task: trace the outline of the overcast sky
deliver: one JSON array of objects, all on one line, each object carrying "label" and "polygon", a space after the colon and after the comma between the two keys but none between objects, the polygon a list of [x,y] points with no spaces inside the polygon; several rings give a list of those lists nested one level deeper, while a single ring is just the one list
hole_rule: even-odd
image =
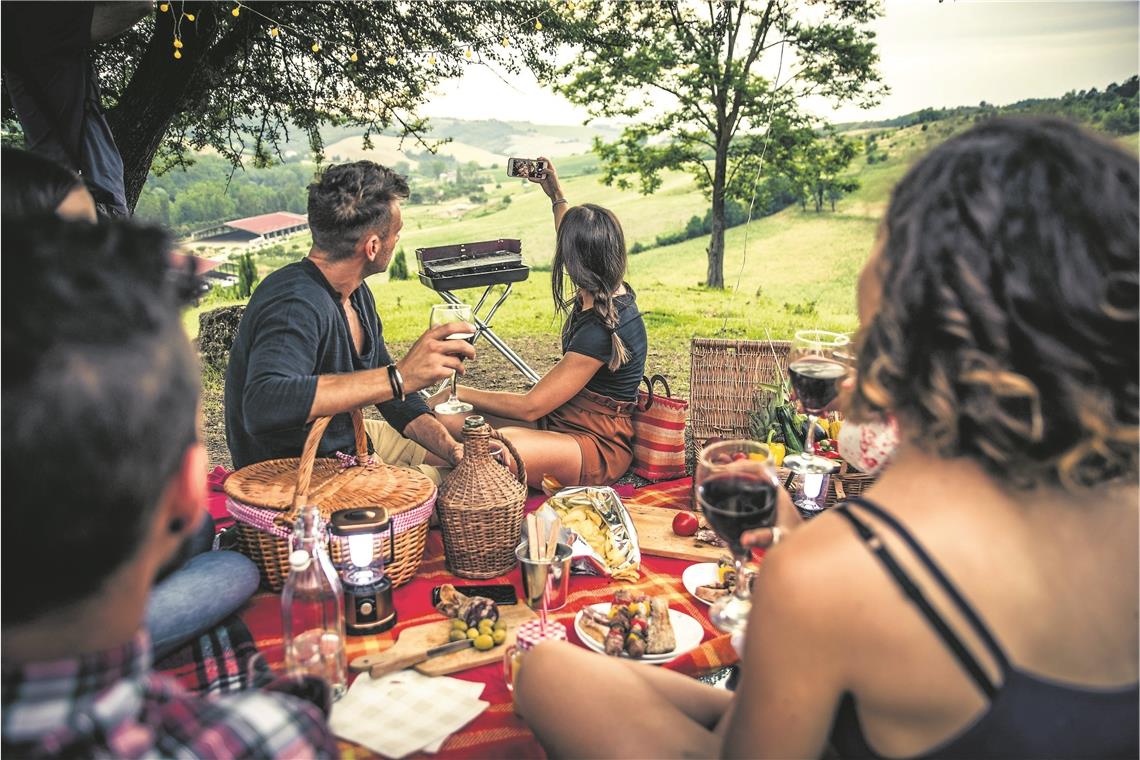
[{"label": "overcast sky", "polygon": [[[1048,2],[1012,0],[886,0],[884,17],[875,23],[883,78],[892,91],[878,106],[865,111],[848,105],[834,112],[824,103],[807,104],[812,111],[837,121],[889,118],[930,106],[974,105],[983,100],[999,105],[1025,98],[1058,96],[1071,89],[1102,88],[1111,81],[1122,81],[1138,71],[1138,0]],[[497,118],[553,124],[581,124],[586,112],[538,85],[531,75],[502,75],[506,82],[483,66],[473,65],[462,79],[446,82],[423,112],[427,115],[472,119]]]}]

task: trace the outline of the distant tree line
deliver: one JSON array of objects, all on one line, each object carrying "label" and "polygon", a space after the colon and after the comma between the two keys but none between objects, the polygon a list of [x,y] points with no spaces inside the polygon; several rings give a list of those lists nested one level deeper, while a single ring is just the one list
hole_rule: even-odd
[{"label": "distant tree line", "polygon": [[962,106],[950,108],[927,108],[892,119],[873,121],[844,123],[838,127],[847,130],[914,126],[955,117],[963,117],[979,119],[991,116],[1025,114],[1048,115],[1068,118],[1112,134],[1129,134],[1140,130],[1140,80],[1134,75],[1121,84],[1111,83],[1100,92],[1095,88],[1077,91],[1071,90],[1059,98],[1027,99],[1002,106],[996,106],[983,101],[976,106]]},{"label": "distant tree line", "polygon": [[151,173],[140,195],[134,215],[141,220],[164,225],[179,234],[233,219],[280,211],[305,213],[307,205],[307,186],[312,181],[314,167],[310,164],[296,163],[281,164],[255,171],[235,171],[228,161],[218,156],[206,154],[198,156],[194,164],[181,171],[170,171],[158,176]]}]

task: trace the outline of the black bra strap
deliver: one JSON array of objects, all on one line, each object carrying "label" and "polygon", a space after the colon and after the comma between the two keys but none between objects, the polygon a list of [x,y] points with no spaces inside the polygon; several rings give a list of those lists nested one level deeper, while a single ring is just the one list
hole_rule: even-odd
[{"label": "black bra strap", "polygon": [[914,554],[922,563],[960,611],[996,661],[1004,674],[1010,669],[1009,661],[999,644],[979,616],[933,559],[895,517],[873,502],[861,497],[851,497],[848,501],[857,504],[886,523],[909,547]]},{"label": "black bra strap", "polygon": [[992,701],[997,692],[997,687],[992,681],[957,635],[933,607],[922,592],[901,567],[874,530],[848,510],[845,505],[841,505],[834,510],[848,520],[863,541],[893,578],[912,603],[916,605],[928,621],[934,628],[985,696]]}]

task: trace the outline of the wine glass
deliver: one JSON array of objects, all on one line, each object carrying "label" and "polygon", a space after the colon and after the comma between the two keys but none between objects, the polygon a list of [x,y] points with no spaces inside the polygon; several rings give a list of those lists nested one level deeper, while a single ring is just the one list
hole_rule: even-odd
[{"label": "wine glass", "polygon": [[[472,322],[473,314],[471,306],[466,304],[436,304],[431,307],[430,320],[430,327],[457,322]],[[473,406],[469,403],[460,401],[457,396],[457,373],[453,372],[450,383],[450,394],[448,400],[436,406],[434,411],[441,414],[463,414],[473,411]],[[450,334],[447,339],[459,339],[473,342],[475,335],[470,332]]]},{"label": "wine glass", "polygon": [[[786,456],[783,465],[813,484],[824,476],[839,470],[838,462],[814,454],[815,427],[818,416],[838,395],[843,381],[850,372],[850,338],[844,334],[819,330],[805,330],[796,332],[789,354],[788,373],[799,404],[808,416],[808,428],[803,453]],[[816,497],[804,495],[796,505],[802,510],[812,512],[822,509]],[[806,488],[805,494],[819,489]]]},{"label": "wine glass", "polygon": [[780,486],[773,466],[769,449],[765,444],[750,440],[728,440],[709,445],[700,452],[696,466],[697,503],[706,520],[719,536],[727,542],[735,560],[736,580],[734,593],[716,601],[710,610],[710,620],[723,631],[734,633],[745,630],[751,605],[750,590],[744,567],[752,552],[741,544],[741,535],[747,531],[772,526],[776,518],[777,490]]}]

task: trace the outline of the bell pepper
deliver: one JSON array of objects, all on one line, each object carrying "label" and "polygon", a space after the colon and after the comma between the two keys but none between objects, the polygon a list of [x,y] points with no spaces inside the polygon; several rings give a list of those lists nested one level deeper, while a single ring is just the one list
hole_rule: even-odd
[{"label": "bell pepper", "polygon": [[782,466],[786,453],[786,449],[785,445],[781,443],[773,442],[775,431],[770,429],[766,443],[771,454],[774,466],[778,467]]}]

